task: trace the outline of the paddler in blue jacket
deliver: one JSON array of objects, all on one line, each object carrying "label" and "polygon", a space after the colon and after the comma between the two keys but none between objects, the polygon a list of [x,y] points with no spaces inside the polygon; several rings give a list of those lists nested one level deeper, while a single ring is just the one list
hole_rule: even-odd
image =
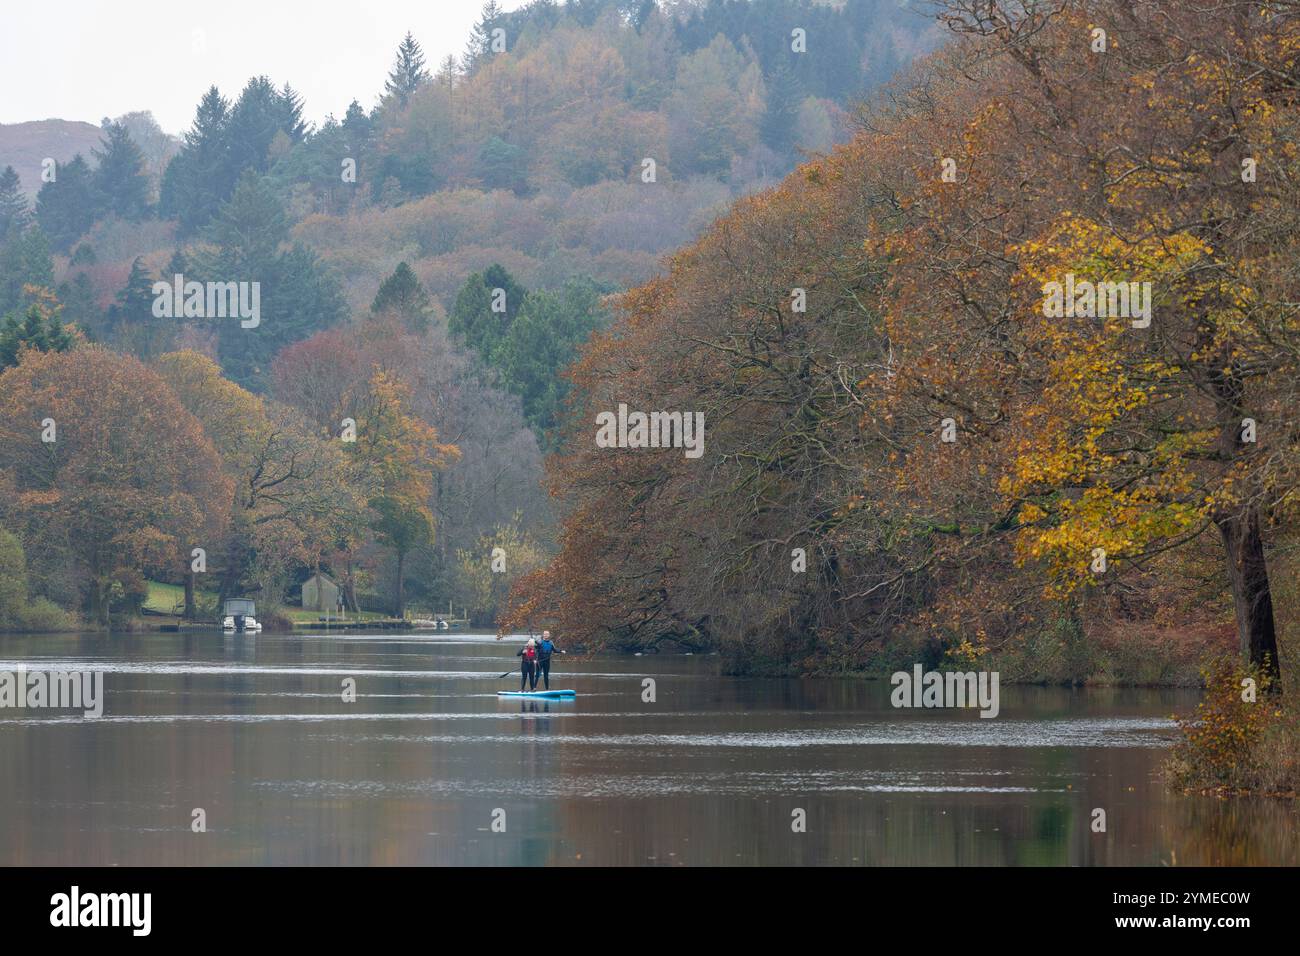
[{"label": "paddler in blue jacket", "polygon": [[545,689],[549,691],[549,674],[551,658],[554,653],[566,653],[556,647],[552,640],[549,630],[543,630],[541,641],[537,648],[537,668],[544,681]]}]

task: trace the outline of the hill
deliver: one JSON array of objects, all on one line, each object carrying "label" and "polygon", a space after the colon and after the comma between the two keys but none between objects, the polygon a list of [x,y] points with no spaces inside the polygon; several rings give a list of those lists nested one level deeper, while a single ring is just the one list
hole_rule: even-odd
[{"label": "hill", "polygon": [[0,169],[11,165],[20,176],[24,192],[34,200],[41,184],[42,161],[50,157],[60,164],[70,160],[79,152],[89,158],[92,148],[97,147],[103,136],[99,127],[89,123],[59,119],[47,119],[11,124],[0,124]]}]

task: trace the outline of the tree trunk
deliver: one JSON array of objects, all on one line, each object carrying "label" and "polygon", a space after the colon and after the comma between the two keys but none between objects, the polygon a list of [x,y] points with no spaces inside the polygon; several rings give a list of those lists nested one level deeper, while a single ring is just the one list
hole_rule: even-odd
[{"label": "tree trunk", "polygon": [[107,583],[100,577],[96,575],[93,580],[91,592],[91,604],[92,616],[98,626],[104,630],[109,630],[111,626],[110,604],[111,600],[111,583]]},{"label": "tree trunk", "polygon": [[345,588],[347,600],[351,606],[350,610],[354,613],[359,613],[359,607],[356,596],[355,583],[355,578],[353,570],[353,562],[350,553],[347,559],[346,588]]},{"label": "tree trunk", "polygon": [[404,552],[397,552],[397,559],[396,603],[396,612],[395,616],[398,618],[404,618],[404,569],[406,556]]},{"label": "tree trunk", "polygon": [[89,561],[89,577],[90,581],[89,600],[91,617],[96,626],[108,630],[111,624],[109,609],[111,598],[111,581],[107,580],[109,576],[103,569],[106,564],[97,550]]},{"label": "tree trunk", "polygon": [[1228,571],[1235,607],[1237,625],[1243,656],[1275,680],[1280,676],[1273,607],[1258,513],[1253,506],[1244,511],[1215,520],[1226,547]]},{"label": "tree trunk", "polygon": [[184,616],[186,620],[194,620],[196,616],[195,587],[195,580],[196,576],[191,566],[187,571],[185,579],[185,594],[184,598],[185,602]]},{"label": "tree trunk", "polygon": [[[1273,690],[1279,690],[1280,664],[1278,659],[1274,615],[1258,510],[1248,497],[1242,507],[1212,515],[1226,548],[1228,575],[1232,590],[1241,651],[1250,663],[1274,679]],[[1241,462],[1246,450],[1242,435],[1244,385],[1240,372],[1231,355],[1214,360],[1208,380],[1209,389],[1215,398],[1219,428],[1217,451],[1228,467]],[[1211,325],[1202,325],[1197,341],[1210,342],[1216,331]]]}]

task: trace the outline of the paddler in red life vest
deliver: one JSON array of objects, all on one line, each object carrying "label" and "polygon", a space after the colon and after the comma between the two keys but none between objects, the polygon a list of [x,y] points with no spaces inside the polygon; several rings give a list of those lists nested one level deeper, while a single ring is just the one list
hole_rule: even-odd
[{"label": "paddler in red life vest", "polygon": [[537,657],[536,642],[532,637],[527,642],[516,654],[522,658],[521,665],[521,684],[520,691],[529,690],[535,690],[537,679]]}]

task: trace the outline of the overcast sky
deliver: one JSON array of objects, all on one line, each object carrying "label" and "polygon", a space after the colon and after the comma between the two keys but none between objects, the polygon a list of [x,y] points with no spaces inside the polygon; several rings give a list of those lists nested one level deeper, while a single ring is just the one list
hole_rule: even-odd
[{"label": "overcast sky", "polygon": [[[448,53],[461,54],[484,0],[108,0],[62,0],[56,4],[6,2],[0,32],[0,124],[54,118],[92,122],[134,111],[150,110],[164,130],[178,135],[190,126],[201,95],[213,83],[232,101],[252,75],[267,74],[278,87],[288,82],[305,98],[305,117],[318,124],[329,112],[340,118],[354,97],[368,110],[378,97],[400,40],[409,29],[422,46],[431,69]],[[525,0],[498,0],[503,9],[516,10]]]}]

